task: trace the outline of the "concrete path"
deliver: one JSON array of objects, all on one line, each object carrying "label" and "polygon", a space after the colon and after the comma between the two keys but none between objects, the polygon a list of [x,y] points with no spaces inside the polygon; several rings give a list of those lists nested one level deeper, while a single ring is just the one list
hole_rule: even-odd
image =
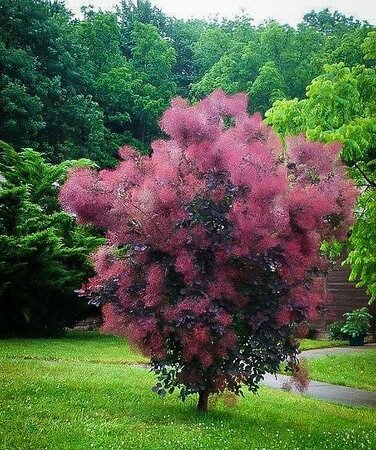
[{"label": "concrete path", "polygon": [[[302,393],[311,397],[337,403],[355,406],[366,406],[376,408],[376,392],[371,392],[363,390],[340,386],[311,380],[309,385],[308,390]],[[275,376],[270,374],[266,374],[262,383],[262,384],[272,388],[285,389],[286,384],[291,387],[290,391],[301,394],[293,385],[292,377],[284,375],[279,375]]]},{"label": "concrete path", "polygon": [[328,355],[333,355],[351,353],[360,353],[365,352],[370,349],[376,349],[376,343],[371,343],[363,346],[351,347],[350,346],[344,347],[335,347],[320,349],[309,350],[303,351],[299,354],[299,358],[311,358],[322,357]]},{"label": "concrete path", "polygon": [[[266,374],[261,384],[272,388],[285,389],[288,385],[288,390],[299,394],[305,394],[311,397],[336,403],[354,406],[364,406],[376,408],[376,392],[373,392],[347,387],[311,380],[308,389],[302,393],[294,386],[293,378],[289,376],[280,374],[276,375]],[[336,347],[323,349],[309,350],[301,352],[300,358],[309,358],[322,357],[326,355],[331,355],[362,352],[372,348],[376,348],[376,344],[368,344],[362,347]],[[150,370],[150,365],[146,364],[131,364],[131,367],[140,367]]]},{"label": "concrete path", "polygon": [[[376,408],[376,392],[373,392],[321,382],[310,380],[308,390],[303,393],[314,398],[321,399],[332,402],[355,406],[366,406]],[[368,344],[362,347],[341,347],[321,349],[303,351],[299,356],[301,358],[315,358],[340,354],[365,352],[371,348],[376,349],[376,344]],[[293,392],[300,393],[294,385],[292,377],[285,375],[279,375],[275,376],[270,374],[266,374],[262,383],[269,387],[282,389],[286,389],[286,385]]]}]

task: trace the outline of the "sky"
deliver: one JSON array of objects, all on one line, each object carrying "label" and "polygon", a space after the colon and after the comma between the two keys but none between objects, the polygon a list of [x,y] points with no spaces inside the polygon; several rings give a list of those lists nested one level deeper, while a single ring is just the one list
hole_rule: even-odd
[{"label": "sky", "polygon": [[[356,19],[365,20],[376,25],[376,0],[370,0],[260,0],[151,0],[151,3],[163,10],[166,14],[185,19],[193,17],[198,18],[219,16],[220,17],[233,17],[243,10],[255,19],[256,24],[271,18],[275,19],[282,23],[287,23],[291,25],[296,25],[302,18],[305,13],[313,9],[318,11],[327,7],[333,11],[337,10],[346,15],[353,15]],[[97,9],[111,10],[118,0],[65,0],[66,4],[75,14],[79,14],[80,6],[91,4]]]}]

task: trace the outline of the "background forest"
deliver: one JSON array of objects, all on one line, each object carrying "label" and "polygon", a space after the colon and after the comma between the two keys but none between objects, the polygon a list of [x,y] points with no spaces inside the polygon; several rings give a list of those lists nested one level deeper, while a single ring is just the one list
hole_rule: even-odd
[{"label": "background forest", "polygon": [[[47,303],[55,297],[63,305],[74,302],[72,293],[91,272],[86,257],[101,240],[98,231],[75,225],[74,220],[60,209],[56,200],[58,189],[72,165],[115,166],[119,146],[127,143],[146,155],[150,142],[160,136],[158,121],[174,96],[188,97],[192,104],[220,87],[227,93],[246,92],[250,95],[250,112],[260,112],[281,136],[304,133],[312,140],[339,141],[343,144],[342,158],[360,189],[357,212],[358,219],[350,238],[348,259],[353,268],[352,277],[367,287],[372,298],[376,297],[376,177],[375,173],[376,157],[376,28],[371,24],[327,10],[307,13],[296,28],[273,21],[256,26],[250,16],[240,16],[233,20],[182,20],[167,16],[147,0],[121,0],[115,11],[107,12],[84,8],[82,18],[73,17],[61,1],[29,0],[0,0],[0,139],[10,145],[2,144],[0,167],[0,334],[51,334],[80,315],[74,306],[66,318],[59,312],[54,315]],[[20,273],[30,284],[21,292],[18,283]],[[47,281],[52,279],[60,294],[52,293]],[[326,250],[331,254],[339,249],[332,246]],[[43,303],[38,298],[51,298]]]}]

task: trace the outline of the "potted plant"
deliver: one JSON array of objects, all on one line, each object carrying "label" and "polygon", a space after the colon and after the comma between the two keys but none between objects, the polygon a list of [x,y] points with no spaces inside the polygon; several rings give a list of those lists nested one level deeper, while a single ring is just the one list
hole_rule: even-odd
[{"label": "potted plant", "polygon": [[349,345],[354,346],[359,346],[364,345],[364,338],[368,333],[370,329],[372,316],[368,312],[367,308],[363,307],[344,314],[346,320],[344,324],[341,329],[341,332],[349,336]]}]

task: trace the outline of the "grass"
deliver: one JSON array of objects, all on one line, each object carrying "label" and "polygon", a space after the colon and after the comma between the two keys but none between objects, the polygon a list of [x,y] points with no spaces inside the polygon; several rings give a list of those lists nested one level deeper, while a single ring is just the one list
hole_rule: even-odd
[{"label": "grass", "polygon": [[246,394],[233,409],[220,403],[207,415],[199,415],[195,409],[196,398],[183,403],[174,395],[161,399],[150,391],[155,381],[153,375],[144,369],[124,364],[136,362],[139,356],[121,340],[92,333],[87,335],[71,334],[60,340],[8,340],[0,342],[0,450],[73,450],[77,449],[118,450],[208,449],[297,450],[352,450],[376,448],[376,410],[335,405],[282,391],[261,388],[259,395]]},{"label": "grass", "polygon": [[[0,348],[0,356],[4,358],[14,357],[28,359],[62,360],[67,361],[81,361],[111,363],[145,363],[149,360],[142,355],[124,339],[117,337],[102,334],[95,331],[68,331],[64,337],[53,339],[6,339],[1,341]],[[347,346],[348,342],[340,341],[302,339],[300,345],[300,350],[307,350],[332,347],[337,346]]]},{"label": "grass", "polygon": [[[116,336],[105,335],[95,331],[68,331],[64,337],[53,339],[6,339],[1,341],[0,350],[0,357],[11,358],[15,357],[27,359],[35,359],[96,362],[109,363],[121,363],[125,364],[134,363],[144,363],[149,362],[147,358],[140,354],[138,350],[132,346],[125,340]],[[310,339],[302,339],[300,345],[301,350],[308,350],[333,347],[347,346],[348,342],[342,341],[316,340]]]},{"label": "grass", "polygon": [[143,369],[121,365],[95,363],[4,359],[1,363],[0,381],[2,388],[0,394],[0,447],[5,450],[74,449],[192,449],[308,449],[376,449],[375,412],[367,409],[343,407],[313,400],[280,391],[263,388],[257,397],[250,394],[240,401],[236,409],[219,405],[205,417],[195,412],[194,399],[182,404],[174,395],[161,399],[150,391],[154,380],[152,375]]},{"label": "grass", "polygon": [[306,339],[302,339],[300,343],[300,348],[302,351],[309,350],[326,348],[335,347],[341,347],[348,346],[348,341],[338,341],[322,340]]},{"label": "grass", "polygon": [[79,361],[126,364],[133,363],[144,363],[149,361],[125,340],[121,338],[102,334],[94,331],[68,331],[64,337],[53,339],[6,339],[0,342],[0,357],[5,358],[36,359],[70,361]]},{"label": "grass", "polygon": [[376,392],[376,349],[368,349],[363,352],[351,354],[327,355],[321,358],[307,359],[307,365],[309,369],[311,378],[315,380],[322,381],[334,384],[352,387]]}]

